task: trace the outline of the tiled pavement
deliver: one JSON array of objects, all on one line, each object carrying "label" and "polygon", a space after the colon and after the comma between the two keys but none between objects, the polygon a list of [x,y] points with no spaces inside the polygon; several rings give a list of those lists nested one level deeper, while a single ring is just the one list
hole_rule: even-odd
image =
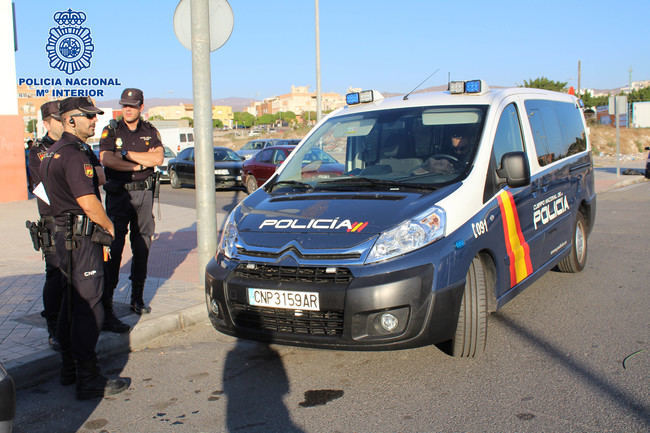
[{"label": "tiled pavement", "polygon": [[[151,339],[207,318],[202,283],[197,267],[196,218],[195,210],[171,205],[161,205],[162,217],[156,224],[157,232],[151,248],[148,276],[145,287],[145,300],[152,306],[152,313],[141,317],[131,314],[128,308],[130,289],[128,277],[130,264],[130,246],[126,242],[119,283],[114,300],[118,316],[135,328],[128,334],[120,335],[102,332],[98,346],[99,354],[142,347]],[[19,386],[29,385],[41,377],[56,374],[59,358],[48,346],[45,320],[39,316],[42,309],[42,288],[44,280],[44,263],[39,254],[33,250],[24,223],[26,219],[35,221],[37,217],[36,203],[32,200],[20,202],[0,203],[0,359]],[[643,176],[622,176],[618,179],[612,168],[598,168],[596,172],[596,191],[602,192],[624,185],[644,181]]]}]

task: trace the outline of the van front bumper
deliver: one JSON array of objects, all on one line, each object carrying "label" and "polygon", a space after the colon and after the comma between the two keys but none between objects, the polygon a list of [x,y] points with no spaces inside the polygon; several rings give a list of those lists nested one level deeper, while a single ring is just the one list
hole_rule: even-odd
[{"label": "van front bumper", "polygon": [[[338,267],[334,275],[326,275],[325,267],[305,266],[286,266],[244,263],[219,256],[208,264],[205,278],[206,300],[210,319],[215,329],[227,335],[277,343],[324,348],[370,350],[405,348],[443,342],[453,338],[463,291],[463,282],[440,288],[434,288],[435,270],[431,263],[421,263],[404,268],[404,260],[369,266]],[[249,306],[248,288],[312,292],[319,293],[320,311],[305,311]],[[390,332],[380,325],[384,313],[389,313],[398,320],[397,326]],[[254,268],[250,273],[246,268]]]}]

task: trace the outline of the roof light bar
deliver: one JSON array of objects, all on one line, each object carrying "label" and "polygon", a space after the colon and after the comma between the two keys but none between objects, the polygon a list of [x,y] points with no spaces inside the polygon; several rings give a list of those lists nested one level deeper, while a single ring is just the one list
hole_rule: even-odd
[{"label": "roof light bar", "polygon": [[487,91],[488,87],[486,83],[482,80],[471,80],[467,81],[453,81],[449,83],[449,92],[452,94],[481,94]]},{"label": "roof light bar", "polygon": [[346,101],[347,105],[353,105],[361,103],[367,103],[383,99],[383,95],[376,90],[365,90],[360,92],[355,92],[346,94]]}]

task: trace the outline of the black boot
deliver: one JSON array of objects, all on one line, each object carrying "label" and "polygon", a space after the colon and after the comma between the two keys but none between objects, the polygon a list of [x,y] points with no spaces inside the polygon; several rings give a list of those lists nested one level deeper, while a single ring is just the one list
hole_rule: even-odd
[{"label": "black boot", "polygon": [[59,352],[61,351],[61,347],[59,342],[56,337],[56,327],[57,321],[56,319],[48,318],[47,320],[46,318],[48,332],[49,336],[48,339],[48,343],[53,350]]},{"label": "black boot", "polygon": [[79,361],[77,364],[77,376],[76,397],[80,400],[85,400],[104,397],[104,396],[118,394],[128,388],[128,381],[120,378],[116,379],[108,379],[99,372],[96,361],[91,360],[89,361]]},{"label": "black boot", "polygon": [[62,365],[60,373],[60,381],[61,385],[65,386],[73,384],[76,382],[76,367],[75,362],[70,352],[61,352],[62,358]]},{"label": "black boot", "polygon": [[151,308],[144,303],[143,298],[144,284],[132,283],[131,300],[131,310],[139,315],[151,313]]},{"label": "black boot", "polygon": [[110,289],[106,288],[102,298],[102,303],[104,307],[104,321],[102,326],[102,330],[117,333],[125,333],[130,330],[130,326],[119,320],[116,316],[113,309],[113,293],[114,289],[112,288]]}]

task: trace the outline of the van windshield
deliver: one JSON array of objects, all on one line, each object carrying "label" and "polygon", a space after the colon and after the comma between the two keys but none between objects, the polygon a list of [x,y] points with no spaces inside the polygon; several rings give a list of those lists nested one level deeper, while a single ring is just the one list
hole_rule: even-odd
[{"label": "van windshield", "polygon": [[309,190],[330,189],[380,189],[400,187],[434,189],[460,180],[466,176],[472,165],[481,136],[488,105],[469,106],[434,106],[372,111],[333,117],[316,130],[294,153],[272,185],[274,191],[280,191],[295,185],[309,186]]}]

